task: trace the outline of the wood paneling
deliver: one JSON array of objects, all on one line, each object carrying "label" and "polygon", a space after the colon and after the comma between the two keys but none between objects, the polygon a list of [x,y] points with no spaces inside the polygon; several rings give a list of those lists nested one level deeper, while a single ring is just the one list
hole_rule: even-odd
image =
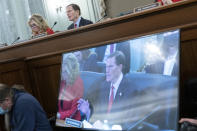
[{"label": "wood paneling", "polygon": [[0,65],[0,83],[4,83],[10,85],[17,84],[21,84],[25,86],[27,91],[31,93],[32,93],[32,91],[29,83],[29,79],[28,72],[26,64],[24,60],[24,58],[19,58],[21,59],[15,59],[1,62]]},{"label": "wood paneling", "polygon": [[180,116],[183,117],[194,117],[194,114],[196,114],[196,106],[192,104],[190,99],[188,99],[189,97],[189,93],[188,95],[189,90],[187,86],[186,85],[188,81],[194,78],[197,78],[197,52],[196,54],[197,48],[197,29],[196,27],[192,27],[182,31],[181,33],[180,58],[180,100],[179,98],[180,104]]}]

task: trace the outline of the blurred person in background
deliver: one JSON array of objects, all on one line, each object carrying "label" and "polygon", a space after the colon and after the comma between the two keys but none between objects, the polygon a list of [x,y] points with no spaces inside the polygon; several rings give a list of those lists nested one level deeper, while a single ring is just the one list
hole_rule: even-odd
[{"label": "blurred person in background", "polygon": [[74,52],[74,54],[77,58],[80,65],[80,71],[91,71],[96,72],[97,70],[97,57],[96,53],[91,52],[89,49],[87,49],[83,50]]},{"label": "blurred person in background", "polygon": [[162,56],[165,58],[163,59],[159,59],[163,57],[156,57],[158,58],[155,62],[148,65],[146,65],[145,70],[146,73],[162,74],[165,75],[173,76],[177,76],[179,72],[179,61],[178,63],[179,57],[178,46],[179,36],[175,33],[173,33],[173,34],[165,36],[164,37],[163,43],[161,48]]},{"label": "blurred person in background", "polygon": [[80,76],[79,65],[78,61],[74,54],[70,53],[65,55],[64,55],[63,59],[62,70],[61,82],[60,86],[58,104],[58,109],[57,118],[63,120],[64,120],[67,118],[69,118],[81,121],[82,120],[85,118],[86,114],[85,107],[87,110],[86,106],[89,106],[89,103],[86,101],[82,99],[84,93],[84,89],[83,82]]}]

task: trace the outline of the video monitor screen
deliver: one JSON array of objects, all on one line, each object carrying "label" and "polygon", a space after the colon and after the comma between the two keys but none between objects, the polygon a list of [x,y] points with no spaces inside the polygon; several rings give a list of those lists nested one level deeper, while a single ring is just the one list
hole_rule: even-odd
[{"label": "video monitor screen", "polygon": [[73,127],[90,129],[109,130],[120,130],[143,131],[153,131],[168,130],[173,131],[177,130],[178,106],[179,73],[179,52],[180,30],[171,30],[173,31],[164,32],[145,36],[120,42],[112,43],[102,46],[65,53],[62,55],[61,76],[57,107],[58,107],[56,121],[56,126],[65,127]]}]

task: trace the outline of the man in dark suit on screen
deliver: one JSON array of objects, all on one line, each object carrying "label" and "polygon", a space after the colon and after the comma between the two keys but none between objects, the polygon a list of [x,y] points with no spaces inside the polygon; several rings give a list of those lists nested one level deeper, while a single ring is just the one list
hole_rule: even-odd
[{"label": "man in dark suit on screen", "polygon": [[76,28],[90,24],[94,23],[93,22],[89,20],[85,19],[84,18],[79,15],[81,15],[81,11],[79,6],[76,4],[71,4],[66,7],[66,12],[69,20],[73,22],[67,29],[69,30],[72,29]]},{"label": "man in dark suit on screen", "polygon": [[99,94],[98,100],[97,109],[95,109],[98,117],[97,120],[108,120],[109,125],[113,125],[117,124],[122,126],[124,130],[125,129],[127,128],[126,124],[130,124],[128,120],[129,119],[128,112],[132,103],[131,99],[131,95],[132,97],[136,95],[137,93],[135,92],[136,86],[132,85],[130,84],[132,84],[129,79],[125,76],[124,77],[123,71],[125,64],[125,58],[124,54],[120,51],[116,51],[106,58],[106,77],[104,81],[99,81],[96,85],[100,87]]}]

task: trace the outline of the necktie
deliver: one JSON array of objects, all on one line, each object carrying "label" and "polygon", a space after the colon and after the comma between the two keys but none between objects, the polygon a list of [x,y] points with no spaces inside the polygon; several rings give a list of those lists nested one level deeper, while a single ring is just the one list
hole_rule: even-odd
[{"label": "necktie", "polygon": [[111,110],[114,98],[114,92],[113,94],[114,90],[113,92],[114,88],[112,84],[111,90],[110,99],[109,98],[108,108],[107,112],[109,113]]},{"label": "necktie", "polygon": [[112,54],[114,50],[114,44],[111,44],[110,47],[110,54]]},{"label": "necktie", "polygon": [[74,28],[77,28],[77,24],[74,24]]}]

